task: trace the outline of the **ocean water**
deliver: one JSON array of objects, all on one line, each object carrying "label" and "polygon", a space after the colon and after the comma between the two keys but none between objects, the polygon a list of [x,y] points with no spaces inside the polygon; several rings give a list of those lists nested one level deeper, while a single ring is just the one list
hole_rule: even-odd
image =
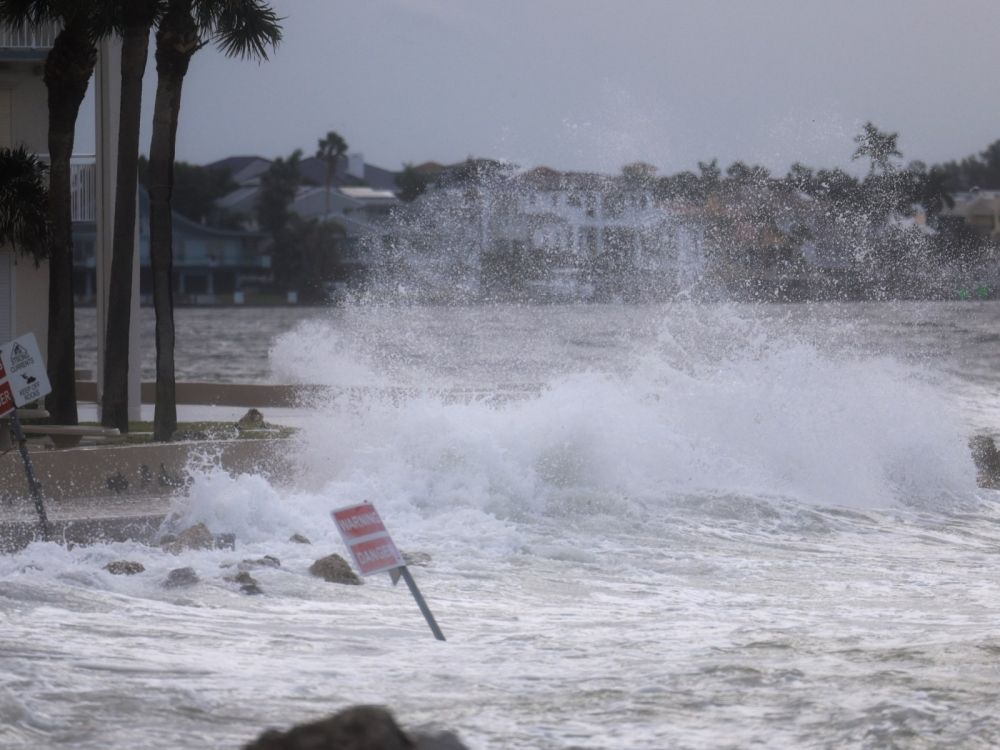
[{"label": "ocean water", "polygon": [[[999,304],[912,303],[897,305],[716,306],[712,305],[437,308],[343,308],[211,321],[211,325],[253,342],[224,367],[251,380],[357,386],[311,406],[295,441],[296,477],[286,486],[192,462],[193,487],[176,507],[180,525],[199,521],[237,534],[238,550],[190,552],[177,557],[140,545],[120,544],[71,549],[39,543],[0,562],[0,745],[11,748],[238,747],[267,726],[285,726],[361,702],[387,704],[405,726],[430,724],[455,730],[471,748],[994,747],[1000,742],[995,696],[1000,686],[1000,513],[996,492],[977,488],[967,438],[998,425]],[[431,556],[413,572],[449,641],[435,642],[407,591],[379,575],[357,588],[327,584],[306,573],[314,558],[344,550],[328,512],[364,499],[376,505],[401,549]],[[250,598],[226,580],[240,560],[278,556],[282,567],[253,570],[265,594]],[[161,586],[170,568],[193,566],[202,582],[183,590]],[[121,557],[143,562],[145,574],[113,577],[101,567]],[[212,374],[205,362],[183,362],[180,371]],[[312,545],[288,542],[292,533],[306,534]]]}]

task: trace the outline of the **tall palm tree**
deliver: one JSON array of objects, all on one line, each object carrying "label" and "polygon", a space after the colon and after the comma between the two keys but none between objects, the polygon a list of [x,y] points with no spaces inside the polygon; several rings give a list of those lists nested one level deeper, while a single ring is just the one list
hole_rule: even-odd
[{"label": "tall palm tree", "polygon": [[156,319],[156,402],[154,416],[154,440],[169,441],[176,429],[176,408],[172,279],[172,224],[171,205],[176,137],[183,83],[192,57],[207,41],[214,41],[222,52],[230,56],[266,60],[268,49],[276,47],[281,38],[280,19],[266,0],[166,0],[166,7],[159,21],[156,38],[157,87],[154,108],[149,168],[151,255]]},{"label": "tall palm tree", "polygon": [[135,245],[136,200],[142,85],[147,59],[150,33],[162,5],[162,0],[116,0],[115,12],[122,39],[121,72],[121,94],[117,151],[117,168],[112,257],[105,335],[102,406],[102,424],[107,427],[116,427],[123,433],[128,431],[128,387],[132,281]]},{"label": "tall palm tree", "polygon": [[10,244],[17,252],[30,256],[38,263],[46,258],[48,250],[47,193],[45,182],[46,166],[35,155],[20,147],[14,149],[0,148],[0,245]]},{"label": "tall palm tree", "polygon": [[48,103],[48,144],[50,163],[48,200],[49,244],[48,371],[52,389],[45,404],[54,422],[75,425],[78,421],[75,381],[75,323],[73,289],[73,271],[70,160],[73,150],[76,120],[96,63],[98,40],[110,30],[110,0],[0,0],[0,20],[14,29],[54,21],[62,26],[45,61],[44,74]]},{"label": "tall palm tree", "polygon": [[857,145],[851,159],[868,158],[870,162],[869,174],[874,175],[877,171],[886,176],[895,170],[890,159],[903,156],[897,147],[898,133],[881,132],[870,120],[864,126],[862,132],[855,136],[854,140]]},{"label": "tall palm tree", "polygon": [[344,138],[334,131],[329,131],[326,136],[318,141],[318,146],[316,157],[324,161],[326,165],[326,178],[325,182],[326,192],[325,217],[329,217],[330,210],[331,188],[336,168],[337,162],[348,151],[348,146]]}]

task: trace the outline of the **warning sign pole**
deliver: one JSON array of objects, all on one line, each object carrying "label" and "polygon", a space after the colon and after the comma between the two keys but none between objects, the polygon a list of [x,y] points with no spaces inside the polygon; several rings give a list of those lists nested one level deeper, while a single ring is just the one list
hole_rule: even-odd
[{"label": "warning sign pole", "polygon": [[435,638],[440,641],[446,641],[445,637],[437,624],[435,619],[424,599],[406,565],[397,569],[401,574],[431,630]]},{"label": "warning sign pole", "polygon": [[38,517],[43,540],[48,541],[50,537],[49,525],[43,502],[41,486],[35,475],[17,409],[37,400],[51,392],[51,387],[34,334],[28,333],[10,342],[0,344],[0,417],[11,414],[11,424],[26,471],[29,489]]},{"label": "warning sign pole", "polygon": [[362,575],[366,576],[388,571],[394,584],[402,576],[436,639],[442,641],[446,640],[407,567],[402,556],[389,534],[375,508],[368,502],[332,511],[331,515],[355,563]]},{"label": "warning sign pole", "polygon": [[27,447],[27,443],[16,407],[11,411],[11,423],[24,465],[27,477],[29,489],[39,518],[39,523],[43,540],[48,541],[50,537],[48,520],[43,501],[41,486],[36,477]]}]

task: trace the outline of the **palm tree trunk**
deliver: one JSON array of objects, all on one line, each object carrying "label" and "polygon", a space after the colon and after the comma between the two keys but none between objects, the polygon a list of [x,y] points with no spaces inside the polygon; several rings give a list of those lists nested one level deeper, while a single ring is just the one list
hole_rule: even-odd
[{"label": "palm tree trunk", "polygon": [[52,390],[47,399],[46,406],[54,423],[74,425],[78,423],[75,383],[75,332],[70,161],[73,150],[76,119],[96,62],[97,50],[84,24],[70,21],[57,36],[46,60],[44,78],[47,89],[49,117],[48,142],[50,161],[49,217],[50,229],[48,342],[48,372]]},{"label": "palm tree trunk", "polygon": [[104,387],[102,397],[102,426],[118,428],[123,434],[128,432],[128,405],[129,349],[136,209],[137,171],[142,90],[142,82],[147,59],[152,15],[142,4],[134,1],[126,7],[126,13],[132,12],[123,34],[121,106],[119,116],[118,155],[112,264],[110,278],[104,357]]},{"label": "palm tree trunk", "polygon": [[175,332],[173,316],[172,275],[173,256],[171,208],[176,137],[183,83],[191,57],[200,45],[198,30],[192,15],[192,0],[170,0],[166,13],[160,22],[157,34],[156,55],[158,80],[154,108],[149,170],[150,182],[150,227],[154,301],[156,320],[156,396],[154,416],[154,441],[170,441],[177,427],[174,355]]}]

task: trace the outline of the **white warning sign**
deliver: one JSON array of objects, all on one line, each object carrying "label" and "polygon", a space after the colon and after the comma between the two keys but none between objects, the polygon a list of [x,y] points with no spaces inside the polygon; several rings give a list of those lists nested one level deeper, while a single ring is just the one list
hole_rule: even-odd
[{"label": "white warning sign", "polygon": [[4,372],[13,396],[14,404],[18,407],[23,407],[36,401],[51,392],[51,387],[41,355],[34,335],[30,333],[5,344],[0,344],[0,371]]}]

